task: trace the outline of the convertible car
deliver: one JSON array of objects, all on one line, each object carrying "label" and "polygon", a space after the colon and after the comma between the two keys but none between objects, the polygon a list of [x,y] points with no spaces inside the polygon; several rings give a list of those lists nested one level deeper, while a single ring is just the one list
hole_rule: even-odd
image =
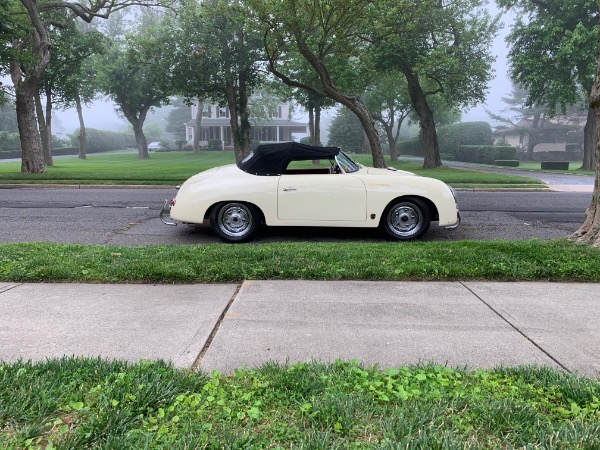
[{"label": "convertible car", "polygon": [[219,238],[229,242],[242,242],[252,238],[261,226],[365,227],[372,228],[379,227],[390,239],[407,240],[419,238],[428,231],[431,222],[437,222],[439,227],[456,228],[461,221],[453,190],[441,181],[390,168],[376,169],[362,166],[337,147],[316,147],[293,142],[260,145],[240,163],[218,167],[199,173],[183,183],[174,199],[166,200],[160,215],[162,221],[170,226],[179,223],[198,225],[208,222]]}]

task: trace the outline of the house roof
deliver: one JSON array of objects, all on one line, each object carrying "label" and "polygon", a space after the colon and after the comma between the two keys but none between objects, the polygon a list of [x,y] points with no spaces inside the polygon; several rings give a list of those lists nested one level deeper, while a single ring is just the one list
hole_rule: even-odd
[{"label": "house roof", "polygon": [[[542,127],[534,128],[532,119],[523,118],[513,126],[495,129],[494,134],[497,135],[502,135],[519,134],[522,132],[528,132],[534,129],[538,131],[554,130],[583,129],[583,125],[577,126],[559,121],[548,119],[545,122]],[[582,124],[586,124],[584,120]]]}]

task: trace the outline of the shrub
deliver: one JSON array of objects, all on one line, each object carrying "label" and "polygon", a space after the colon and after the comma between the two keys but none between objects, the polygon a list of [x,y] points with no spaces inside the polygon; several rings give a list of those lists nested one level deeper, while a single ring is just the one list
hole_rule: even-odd
[{"label": "shrub", "polygon": [[20,149],[21,151],[19,133],[10,133],[6,131],[0,131],[0,151],[3,152],[14,151],[18,151],[20,156]]},{"label": "shrub", "polygon": [[63,148],[58,148],[52,149],[51,154],[52,152],[52,156],[78,155],[79,153],[79,148],[77,147],[61,147]]},{"label": "shrub", "polygon": [[[87,153],[97,153],[116,150],[121,150],[127,148],[136,148],[137,144],[135,140],[135,136],[130,132],[119,132],[86,128],[86,141]],[[77,129],[70,135],[71,147],[78,147],[79,143],[78,141],[79,129]]]},{"label": "shrub", "polygon": [[518,149],[515,147],[505,145],[503,146],[494,146],[497,150],[497,158],[501,160],[512,160],[516,159]]},{"label": "shrub", "polygon": [[223,149],[223,141],[219,139],[210,139],[212,140],[208,140],[207,149],[207,150],[214,151],[219,151]]},{"label": "shrub", "polygon": [[494,164],[494,165],[498,166],[511,167],[519,167],[520,163],[520,161],[518,160],[496,160]]},{"label": "shrub", "polygon": [[569,170],[569,162],[567,161],[542,161],[541,164],[541,169],[544,170]]},{"label": "shrub", "polygon": [[496,160],[511,160],[516,159],[517,148],[506,146],[480,145],[461,145],[455,154],[455,160],[465,162],[470,162],[482,164],[494,164]]},{"label": "shrub", "polygon": [[0,151],[0,160],[3,159],[8,159],[21,158],[21,150],[7,150],[5,151]]},{"label": "shrub", "polygon": [[490,124],[486,122],[465,122],[447,125],[440,127],[438,133],[438,138],[440,147],[440,151],[456,155],[462,145],[472,145],[489,146],[493,144],[493,136]]}]

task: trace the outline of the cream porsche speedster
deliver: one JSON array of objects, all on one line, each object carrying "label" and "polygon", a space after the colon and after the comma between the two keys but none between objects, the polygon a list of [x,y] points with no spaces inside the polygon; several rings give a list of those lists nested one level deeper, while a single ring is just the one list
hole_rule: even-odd
[{"label": "cream porsche speedster", "polygon": [[392,168],[378,169],[363,167],[337,147],[318,147],[292,142],[260,145],[240,163],[218,167],[199,173],[183,183],[174,199],[166,201],[160,215],[162,221],[170,226],[179,223],[198,225],[208,222],[218,237],[229,242],[242,242],[252,238],[263,223],[269,226],[358,227],[380,228],[390,239],[401,240],[417,239],[427,232],[431,222],[437,222],[439,227],[456,228],[461,221],[453,190],[443,182]]}]

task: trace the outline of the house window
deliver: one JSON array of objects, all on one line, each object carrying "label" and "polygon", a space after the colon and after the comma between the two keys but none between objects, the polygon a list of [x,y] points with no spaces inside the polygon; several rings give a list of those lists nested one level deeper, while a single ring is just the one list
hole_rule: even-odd
[{"label": "house window", "polygon": [[206,141],[216,139],[221,139],[220,127],[202,127],[202,135],[201,139],[202,141]]},{"label": "house window", "polygon": [[228,118],[230,117],[229,113],[229,109],[225,107],[220,107],[218,111],[218,117],[221,118]]},{"label": "house window", "polygon": [[274,118],[279,119],[283,118],[283,105],[282,107],[281,105],[276,108],[273,109],[271,113],[271,117]]},{"label": "house window", "polygon": [[257,127],[252,129],[252,139],[263,142],[277,142],[277,127]]},{"label": "house window", "polygon": [[211,109],[212,109],[210,105],[205,105],[203,109],[202,116],[204,118],[210,118],[211,116]]}]

